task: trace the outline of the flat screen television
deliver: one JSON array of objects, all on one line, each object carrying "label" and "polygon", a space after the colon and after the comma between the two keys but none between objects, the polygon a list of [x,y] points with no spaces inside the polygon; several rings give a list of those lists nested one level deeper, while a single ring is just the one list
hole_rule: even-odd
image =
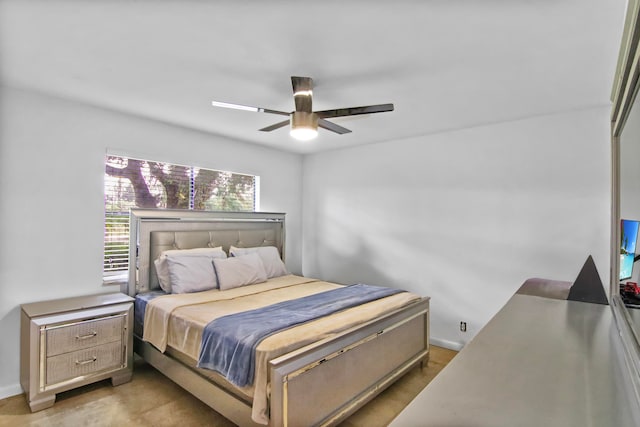
[{"label": "flat screen television", "polygon": [[621,237],[620,260],[620,274],[619,279],[622,280],[628,279],[632,277],[634,260],[636,253],[636,244],[638,236],[638,232],[640,223],[639,221],[621,219]]}]

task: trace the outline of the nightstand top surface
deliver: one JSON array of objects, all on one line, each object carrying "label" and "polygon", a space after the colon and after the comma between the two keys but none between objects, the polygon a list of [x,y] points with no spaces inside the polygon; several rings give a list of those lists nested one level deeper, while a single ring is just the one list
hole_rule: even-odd
[{"label": "nightstand top surface", "polygon": [[90,308],[94,308],[130,302],[134,302],[134,298],[121,293],[108,293],[106,294],[98,294],[58,299],[31,303],[21,305],[22,310],[31,318],[41,316],[80,310]]}]

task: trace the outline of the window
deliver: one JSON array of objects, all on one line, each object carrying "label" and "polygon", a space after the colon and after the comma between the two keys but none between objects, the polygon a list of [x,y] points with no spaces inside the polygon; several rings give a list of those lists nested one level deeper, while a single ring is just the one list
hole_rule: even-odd
[{"label": "window", "polygon": [[174,164],[107,155],[105,162],[104,193],[105,207],[104,250],[104,282],[126,281],[128,272],[129,234],[129,208],[159,208],[227,211],[256,211],[258,178],[260,177]]}]

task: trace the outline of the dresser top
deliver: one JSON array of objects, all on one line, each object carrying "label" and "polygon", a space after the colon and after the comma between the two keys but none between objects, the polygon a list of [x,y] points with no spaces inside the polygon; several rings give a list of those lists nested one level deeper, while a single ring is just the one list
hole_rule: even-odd
[{"label": "dresser top", "polygon": [[608,305],[572,301],[517,294],[506,305],[403,411],[390,425],[396,427],[423,425],[444,426],[531,426],[638,426],[638,410],[629,380],[624,374],[626,367],[618,365],[624,361],[612,311]]},{"label": "dresser top", "polygon": [[21,307],[24,313],[31,318],[41,316],[80,310],[90,308],[94,308],[130,302],[134,302],[134,298],[121,293],[109,293],[105,294],[98,294],[74,297],[51,300],[24,304]]}]

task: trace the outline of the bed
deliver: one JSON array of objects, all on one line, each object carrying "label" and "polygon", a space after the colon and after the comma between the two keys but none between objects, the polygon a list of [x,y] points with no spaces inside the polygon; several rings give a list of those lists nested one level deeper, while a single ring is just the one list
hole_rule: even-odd
[{"label": "bed", "polygon": [[[228,285],[238,262],[253,262],[258,251],[285,257],[285,214],[237,212],[210,212],[133,209],[130,222],[130,267],[129,281],[121,290],[136,298],[134,350],[151,365],[237,425],[304,426],[337,424],[366,403],[412,368],[429,361],[429,299],[405,292],[390,291],[366,284],[347,286],[280,272],[267,271],[269,278],[247,286]],[[353,291],[368,300],[292,325],[253,344],[250,380],[246,383],[238,382],[239,375],[222,375],[225,369],[205,370],[204,349],[216,339],[203,340],[214,322],[227,321],[225,331],[240,324],[234,316],[252,315],[270,316],[268,309],[283,304],[312,304],[315,299],[334,295],[335,301],[324,306],[347,303],[343,293]],[[166,282],[166,273],[158,261],[173,251],[201,251],[209,253],[214,249],[243,256],[212,261],[218,272],[217,288],[195,292],[167,293],[161,284]],[[269,260],[263,257],[263,265],[269,270]],[[213,360],[225,359],[216,355]]]}]

